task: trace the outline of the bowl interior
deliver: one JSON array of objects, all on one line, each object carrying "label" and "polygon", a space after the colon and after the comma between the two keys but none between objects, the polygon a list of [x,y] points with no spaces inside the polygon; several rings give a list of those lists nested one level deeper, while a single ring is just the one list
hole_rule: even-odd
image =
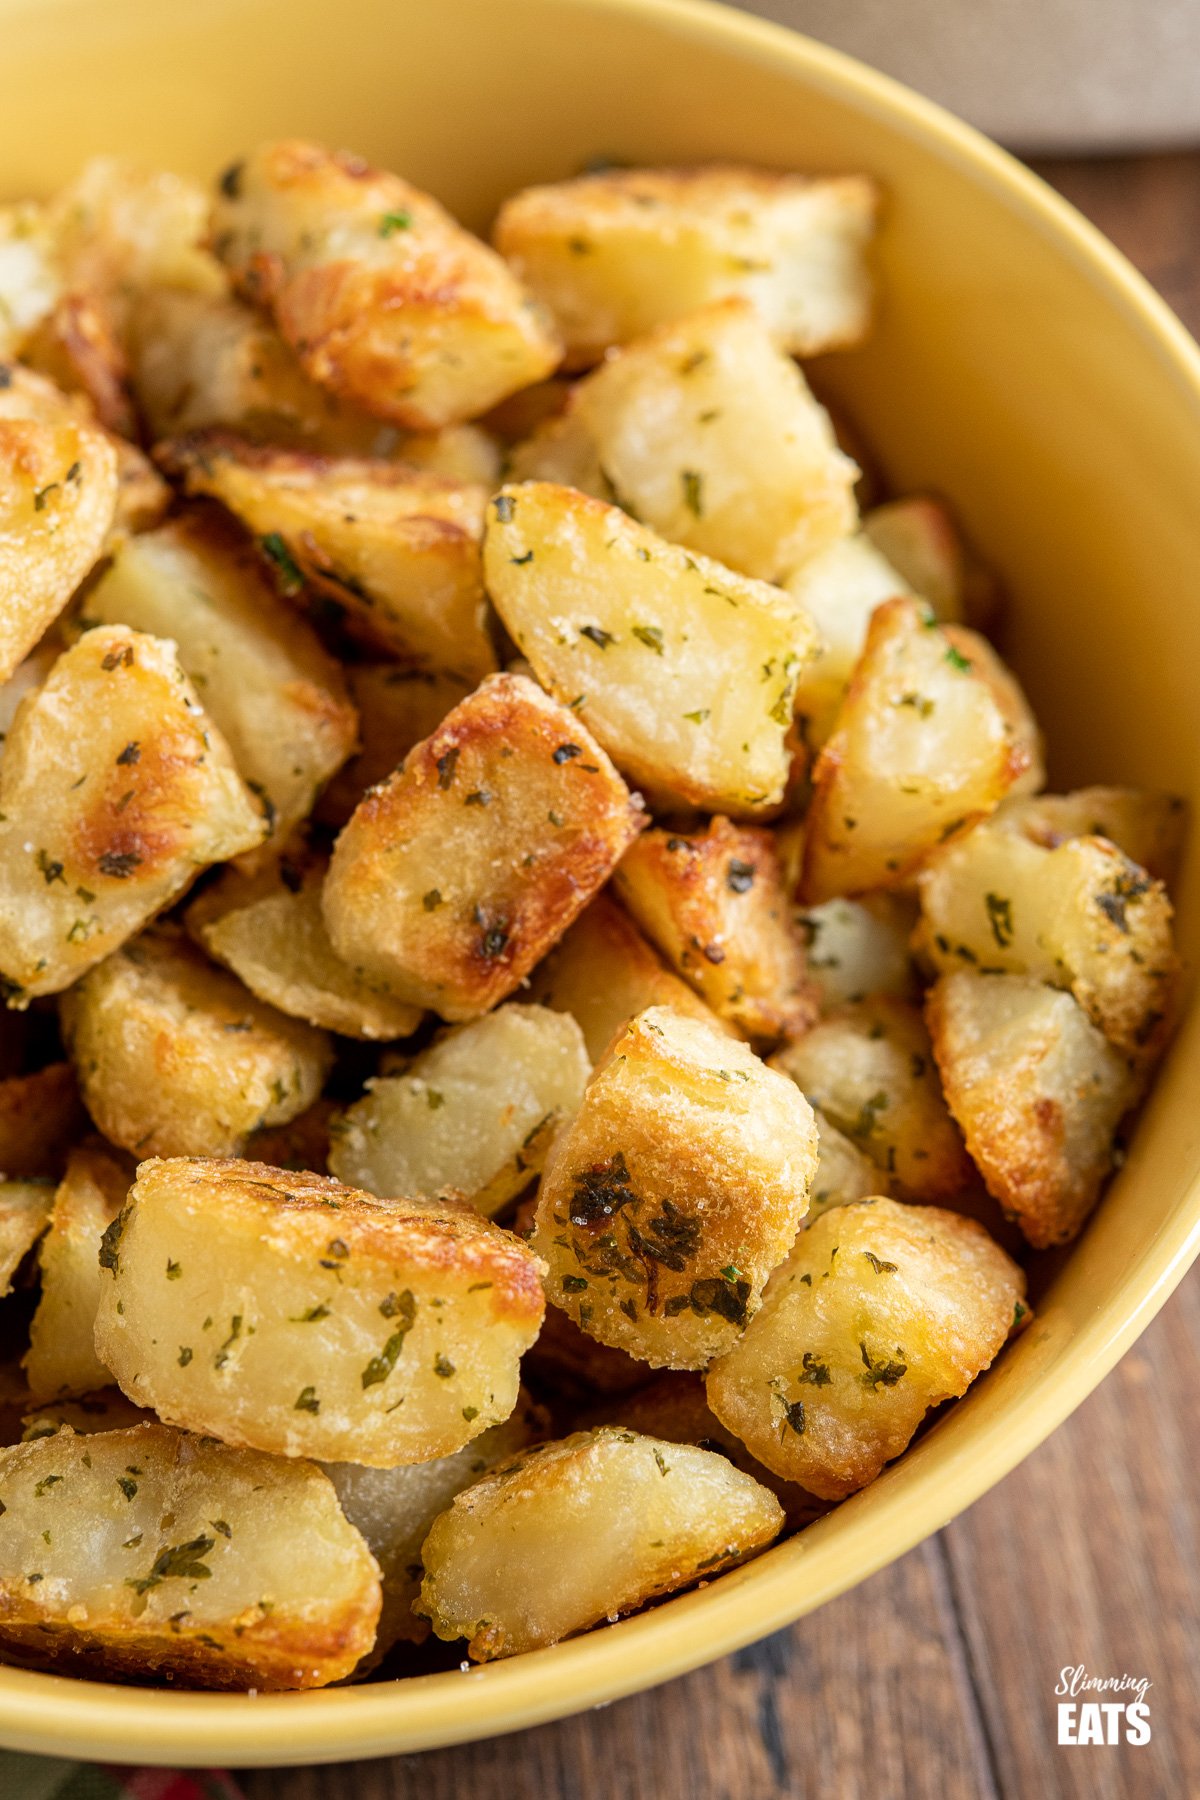
[{"label": "bowl interior", "polygon": [[[0,195],[48,192],[98,150],[210,175],[259,138],[297,133],[336,141],[401,170],[483,228],[502,195],[528,181],[564,176],[601,152],[632,161],[746,160],[787,169],[872,171],[887,189],[878,326],[868,349],[822,362],[819,382],[859,423],[894,488],[934,487],[948,495],[1013,596],[1007,645],[1049,736],[1054,783],[1118,779],[1167,787],[1200,800],[1200,712],[1189,691],[1200,660],[1200,353],[1122,260],[1035,180],[934,109],[829,52],[720,8],[657,0],[214,0],[184,8],[131,0],[0,0],[8,78],[0,121]],[[608,1630],[503,1665],[357,1689],[267,1699],[150,1693],[0,1669],[0,1741],[15,1747],[146,1762],[306,1762],[419,1748],[514,1729],[649,1685],[788,1622],[919,1541],[1000,1477],[1079,1402],[1153,1314],[1194,1254],[1200,1227],[1200,1133],[1190,1075],[1200,1044],[1193,1010],[1162,1074],[1125,1169],[1077,1246],[1044,1269],[1036,1323],[1000,1365],[867,1492],[747,1568]],[[1182,949],[1194,964],[1200,924],[1193,853],[1179,916]]]}]

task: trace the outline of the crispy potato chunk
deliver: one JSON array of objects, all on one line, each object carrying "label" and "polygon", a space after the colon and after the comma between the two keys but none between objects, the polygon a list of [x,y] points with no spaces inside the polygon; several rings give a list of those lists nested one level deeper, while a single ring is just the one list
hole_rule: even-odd
[{"label": "crispy potato chunk", "polygon": [[817,1018],[815,995],[807,976],[803,942],[793,928],[772,833],[760,827],[734,825],[719,815],[701,833],[681,834],[658,828],[648,831],[625,853],[613,883],[632,915],[681,975],[695,986],[714,1011],[733,1022],[750,1040],[770,1042],[805,1031]]},{"label": "crispy potato chunk", "polygon": [[116,454],[105,437],[79,414],[73,414],[55,389],[31,372],[0,363],[0,680],[5,682],[59,614],[100,555],[115,515],[118,488]]},{"label": "crispy potato chunk", "polygon": [[113,950],[183,891],[204,866],[257,846],[266,824],[238,775],[226,742],[209,720],[177,662],[173,645],[122,626],[91,630],[59,658],[42,687],[23,702],[5,744],[0,770],[0,992],[18,1006],[34,996],[59,991]]},{"label": "crispy potato chunk", "polygon": [[458,1196],[380,1201],[322,1176],[236,1161],[176,1159],[142,1164],[127,1206],[105,1237],[100,1261],[113,1277],[104,1283],[96,1328],[96,1348],[128,1396],[169,1420],[255,1449],[384,1467],[449,1455],[512,1412],[517,1397],[520,1356],[536,1336],[544,1310],[539,1259],[524,1243],[483,1219]]},{"label": "crispy potato chunk", "polygon": [[1189,821],[1187,801],[1171,794],[1132,788],[1092,786],[1063,795],[1022,796],[1004,801],[989,823],[1015,832],[1046,849],[1056,849],[1062,842],[1081,837],[1104,837],[1116,845],[1132,863],[1140,865],[1153,879],[1171,887],[1177,877]]},{"label": "crispy potato chunk", "polygon": [[26,201],[0,207],[0,359],[17,355],[28,333],[52,310],[60,291],[60,277],[55,265],[53,235],[45,208],[35,202]]},{"label": "crispy potato chunk", "polygon": [[359,752],[340,769],[318,801],[314,816],[322,823],[341,828],[367,792],[397,770],[411,749],[434,732],[450,711],[472,691],[472,684],[435,670],[401,666],[391,663],[369,663],[348,667],[345,672],[348,688],[359,719]]},{"label": "crispy potato chunk", "polygon": [[181,517],[125,543],[86,600],[84,622],[126,626],[176,643],[181,665],[231,749],[243,779],[263,804],[272,831],[282,838],[311,811],[318,792],[355,747],[357,720],[338,667],[322,648],[314,632],[272,590],[252,549],[216,510]]},{"label": "crispy potato chunk", "polygon": [[84,293],[71,293],[61,296],[25,340],[21,353],[26,366],[49,378],[63,393],[85,395],[100,424],[108,431],[132,441],[138,434],[138,424],[131,398],[127,358],[95,296]]},{"label": "crispy potato chunk", "polygon": [[72,1673],[179,1680],[195,1687],[271,1689],[320,1687],[347,1675],[371,1646],[380,1609],[378,1568],[361,1536],[344,1518],[329,1478],[307,1463],[287,1463],[154,1424],[81,1436],[68,1429],[0,1452],[0,1641],[11,1658]]},{"label": "crispy potato chunk", "polygon": [[334,946],[343,958],[385,978],[397,994],[455,1021],[481,1014],[513,991],[600,887],[646,820],[644,814],[597,743],[575,717],[522,675],[491,676],[410,753],[402,769],[366,796],[336,842],[324,895],[325,917]]},{"label": "crispy potato chunk", "polygon": [[833,1207],[872,1197],[891,1195],[891,1177],[848,1136],[838,1129],[819,1107],[812,1106],[818,1135],[818,1163],[810,1191],[810,1206],[805,1225],[810,1226],[826,1211]]},{"label": "crispy potato chunk", "polygon": [[319,1094],[333,1054],[325,1034],[264,1004],[230,976],[213,965],[171,926],[158,926],[132,940],[81,979],[60,1002],[63,1029],[88,1110],[106,1138],[138,1156],[236,1155],[255,1128],[286,1122],[305,1109]]},{"label": "crispy potato chunk", "polygon": [[54,1199],[54,1188],[45,1181],[0,1179],[0,1299],[11,1292],[15,1275],[20,1265],[46,1229]]},{"label": "crispy potato chunk", "polygon": [[511,1004],[454,1029],[413,1059],[403,1073],[369,1081],[367,1094],[345,1112],[335,1128],[329,1167],[340,1180],[378,1195],[422,1196],[455,1186],[486,1216],[493,1215],[541,1172],[556,1128],[577,1111],[592,1067],[576,1021],[543,1007]]},{"label": "crispy potato chunk", "polygon": [[69,1146],[88,1129],[87,1115],[81,1102],[74,1072],[68,1062],[57,1062],[33,1073],[0,1081],[0,1175],[15,1178],[56,1176],[61,1169]]},{"label": "crispy potato chunk", "polygon": [[613,1044],[587,1086],[581,1110],[554,1142],[540,1188],[534,1246],[550,1265],[548,1297],[591,1334],[658,1367],[700,1368],[731,1343],[757,1307],[766,1278],[787,1252],[806,1210],[817,1159],[817,1138],[810,1108],[793,1087],[733,1038],[665,1007],[652,1007],[637,1016]]},{"label": "crispy potato chunk", "polygon": [[335,458],[259,445],[215,429],[167,442],[155,452],[165,468],[182,477],[189,492],[213,496],[230,509],[255,536],[284,594],[295,596],[310,588],[341,623],[367,646],[475,679],[497,667],[488,625],[480,558],[486,491],[482,486],[416,470],[396,462],[347,457]]},{"label": "crispy potato chunk", "polygon": [[371,1040],[390,1040],[410,1035],[422,1019],[420,1010],[395,997],[380,978],[369,975],[338,957],[329,939],[320,902],[329,858],[298,839],[287,845],[276,860],[249,874],[227,869],[188,909],[185,922],[192,937],[217,961],[229,968],[258,998],[290,1016],[344,1035]]},{"label": "crispy potato chunk", "polygon": [[783,1525],[783,1512],[772,1493],[717,1453],[604,1426],[527,1452],[487,1473],[433,1523],[422,1552],[425,1569],[419,1606],[441,1639],[469,1638],[469,1656],[478,1662],[543,1647],[735,1564],[772,1543]]},{"label": "crispy potato chunk", "polygon": [[578,385],[570,401],[570,420],[548,428],[559,443],[573,429],[586,441],[601,482],[588,490],[619,505],[667,539],[704,553],[748,575],[771,581],[785,575],[854,527],[856,466],[838,449],[828,415],[814,399],[797,365],[774,346],[764,324],[747,301],[731,300],[666,324],[612,357]]},{"label": "crispy potato chunk", "polygon": [[788,1260],[773,1278],[760,1311],[739,1342],[707,1371],[707,1396],[715,1413],[767,1467],[828,1500],[840,1499],[873,1481],[886,1463],[903,1452],[928,1409],[961,1394],[998,1353],[1024,1308],[1025,1275],[976,1222],[938,1208],[906,1205],[881,1198],[838,1207],[800,1235]]},{"label": "crispy potato chunk", "polygon": [[1103,837],[1074,837],[1048,851],[1016,832],[983,826],[936,857],[920,878],[922,915],[918,938],[921,951],[940,972],[970,965],[985,973],[1027,974],[1072,992],[1092,1020],[1125,1053],[1152,1055],[1162,1045],[1179,971],[1171,930],[1172,908],[1164,888]]},{"label": "crispy potato chunk", "polygon": [[910,600],[895,599],[875,608],[863,651],[833,733],[818,757],[805,841],[804,896],[810,903],[900,883],[938,847],[989,814],[1036,758],[1010,707],[1015,683],[1001,695],[994,690],[996,660],[981,640],[957,630],[954,642],[925,608]]},{"label": "crispy potato chunk", "polygon": [[502,205],[494,235],[497,247],[553,314],[567,347],[567,365],[578,368],[598,361],[606,351],[701,306],[739,295],[752,302],[781,349],[799,356],[860,343],[868,330],[872,294],[864,256],[875,225],[877,189],[861,176],[816,179],[727,165],[686,169],[619,169],[522,191]]},{"label": "crispy potato chunk", "polygon": [[436,1518],[492,1466],[513,1457],[546,1433],[546,1414],[523,1393],[513,1414],[449,1457],[382,1470],[349,1463],[324,1464],[348,1521],[363,1535],[381,1570],[383,1605],[374,1647],[368,1666],[375,1664],[397,1640],[422,1644],[430,1634],[429,1620],[412,1612],[421,1590],[423,1542]]},{"label": "crispy potato chunk", "polygon": [[616,508],[549,483],[505,487],[489,506],[483,558],[487,587],[508,629],[546,687],[574,709],[632,780],[676,801],[745,817],[776,805],[783,796],[790,762],[785,738],[792,721],[793,694],[801,666],[817,645],[809,615],[780,591],[666,542]]},{"label": "crispy potato chunk", "polygon": [[837,1007],[803,1038],[777,1052],[770,1065],[790,1076],[814,1105],[892,1178],[897,1191],[906,1199],[938,1202],[951,1199],[969,1180],[973,1171],[942,1094],[928,1036],[917,1007],[884,995]]},{"label": "crispy potato chunk", "polygon": [[911,906],[890,893],[878,893],[856,901],[838,898],[798,911],[797,922],[807,946],[807,969],[824,1011],[877,993],[909,1000],[915,996],[915,978],[908,944],[914,919]]},{"label": "crispy potato chunk", "polygon": [[811,616],[821,637],[819,649],[803,670],[795,699],[797,720],[805,746],[815,752],[830,738],[866,640],[874,608],[895,597],[914,597],[908,585],[861,531],[832,543],[793,572],[783,586]]},{"label": "crispy potato chunk", "polygon": [[359,157],[293,139],[262,145],[222,176],[212,218],[212,243],[243,295],[271,310],[281,333],[312,378],[372,412],[413,429],[435,428],[478,415],[511,393],[552,373],[561,351],[549,319],[497,255],[458,225],[438,203],[397,175],[373,168]]},{"label": "crispy potato chunk", "polygon": [[863,529],[870,542],[902,576],[907,589],[927,601],[942,620],[965,621],[981,631],[989,628],[1001,602],[997,580],[969,549],[946,503],[931,495],[906,496],[874,507],[864,516]]},{"label": "crispy potato chunk", "polygon": [[537,1002],[571,1015],[581,1028],[592,1064],[599,1061],[618,1031],[623,1030],[633,1016],[651,1006],[666,1006],[734,1034],[733,1028],[717,1017],[692,987],[668,970],[624,911],[612,901],[608,890],[595,898],[531,978],[531,996]]},{"label": "crispy potato chunk", "polygon": [[96,1140],[71,1151],[64,1177],[54,1196],[48,1231],[40,1247],[41,1295],[30,1327],[30,1348],[22,1360],[32,1398],[37,1402],[62,1397],[86,1396],[109,1385],[112,1375],[95,1354],[94,1329],[100,1294],[99,1245],[104,1232],[122,1208],[133,1180],[132,1168]]},{"label": "crispy potato chunk", "polygon": [[1067,1241],[1078,1233],[1114,1164],[1116,1132],[1123,1116],[1137,1100],[1142,1083],[1072,997],[1025,975],[983,975],[963,969],[938,979],[927,999],[927,1017],[947,1100],[966,1137],[969,1150],[990,1192],[1036,1247]]}]

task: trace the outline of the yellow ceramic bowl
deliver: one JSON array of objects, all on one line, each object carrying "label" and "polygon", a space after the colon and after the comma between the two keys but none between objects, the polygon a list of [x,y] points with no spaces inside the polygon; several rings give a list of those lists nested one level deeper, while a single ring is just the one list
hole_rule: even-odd
[{"label": "yellow ceramic bowl", "polygon": [[[224,0],[169,6],[158,0],[0,0],[5,96],[0,113],[0,193],[46,192],[100,149],[208,173],[260,138],[300,132],[347,145],[404,172],[481,228],[503,194],[530,181],[565,176],[597,152],[650,161],[738,158],[794,170],[869,169],[888,190],[878,330],[867,350],[829,363],[827,384],[861,423],[895,486],[943,489],[1012,588],[1012,653],[1050,738],[1056,782],[1117,779],[1167,786],[1200,799],[1200,600],[1200,351],[1126,263],[1065,204],[982,139],[890,82],[795,36],[716,7],[654,0]],[[747,1567],[638,1617],[546,1651],[481,1669],[305,1695],[259,1698],[149,1692],[0,1669],[0,1743],[82,1757],[186,1764],[314,1762],[417,1749],[514,1730],[655,1684],[789,1623],[916,1544],[1001,1478],[1085,1397],[1161,1306],[1200,1245],[1200,1131],[1195,1104],[1200,1021],[1193,1012],[1156,1087],[1128,1164],[1079,1243],[1047,1271],[1034,1328],[896,1467],[830,1516]],[[1194,963],[1198,934],[1194,855],[1180,933]]]}]

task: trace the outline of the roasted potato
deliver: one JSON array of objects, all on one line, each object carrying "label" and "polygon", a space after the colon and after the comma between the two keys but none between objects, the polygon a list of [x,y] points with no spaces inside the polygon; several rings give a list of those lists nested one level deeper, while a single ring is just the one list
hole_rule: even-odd
[{"label": "roasted potato", "polygon": [[885,995],[836,1007],[800,1040],[781,1049],[771,1060],[771,1067],[792,1077],[811,1103],[889,1176],[902,1198],[933,1202],[949,1201],[970,1179],[972,1171],[959,1133],[945,1105],[922,1016],[915,1006]]},{"label": "roasted potato", "polygon": [[605,1426],[534,1449],[491,1470],[458,1497],[434,1523],[423,1546],[424,1575],[418,1607],[442,1639],[468,1638],[469,1655],[478,1662],[542,1647],[722,1570],[769,1545],[783,1525],[783,1510],[769,1491],[717,1453]]},{"label": "roasted potato", "polygon": [[914,998],[916,985],[909,944],[914,918],[912,906],[891,893],[877,893],[854,900],[838,898],[797,911],[797,925],[806,944],[807,970],[825,1012],[847,1001],[861,1000],[875,993],[906,999]]},{"label": "roasted potato", "polygon": [[[654,794],[744,817],[774,807],[782,798],[790,764],[786,745],[797,678],[818,641],[809,615],[780,591],[665,541],[612,506],[549,483],[506,486],[490,504],[484,546],[485,581],[504,623],[542,682],[592,730],[625,773]],[[737,656],[729,656],[731,633],[737,637]]]},{"label": "roasted potato", "polygon": [[1164,888],[1104,837],[1072,837],[1047,850],[1021,834],[989,826],[979,828],[935,858],[920,879],[922,916],[917,939],[922,954],[939,972],[969,966],[985,973],[1029,974],[1053,986],[1069,988],[1093,1022],[1122,1052],[1151,1055],[1162,1046],[1179,969],[1171,931],[1172,908]]},{"label": "roasted potato", "polygon": [[1188,803],[1175,795],[1126,787],[1091,786],[1063,795],[1043,794],[1011,798],[1002,803],[990,821],[997,827],[1015,832],[1046,849],[1054,849],[1067,840],[1082,837],[1106,837],[1153,878],[1171,888],[1178,874],[1188,823]]},{"label": "roasted potato", "polygon": [[126,542],[86,598],[83,623],[118,625],[175,641],[181,666],[232,750],[241,778],[262,803],[270,830],[282,840],[311,810],[318,793],[356,746],[357,720],[338,667],[322,648],[313,631],[274,593],[251,546],[215,509],[183,516]]},{"label": "roasted potato", "polygon": [[348,1521],[362,1534],[379,1566],[382,1580],[383,1605],[370,1664],[378,1661],[396,1641],[424,1642],[430,1631],[429,1619],[417,1616],[411,1608],[419,1596],[423,1569],[420,1549],[435,1519],[494,1464],[512,1458],[546,1433],[546,1415],[524,1394],[511,1416],[453,1454],[424,1463],[377,1469],[350,1463],[324,1464]]},{"label": "roasted potato", "polygon": [[530,451],[514,453],[513,473],[524,478],[563,479],[554,466],[565,445],[579,443],[587,491],[617,504],[669,540],[706,554],[743,573],[769,581],[779,579],[849,532],[855,523],[855,465],[838,449],[828,415],[813,397],[797,365],[776,348],[750,302],[734,299],[669,322],[615,354],[574,389],[567,414],[542,429],[552,451],[547,464]]},{"label": "roasted potato", "polygon": [[[81,1102],[73,1068],[66,1061],[53,1063],[31,1074],[15,1076],[0,1082],[0,1175],[12,1178],[55,1177],[61,1169],[68,1149],[87,1130],[87,1115]],[[7,1031],[10,1025],[0,1014],[0,1022]]]},{"label": "roasted potato", "polygon": [[813,775],[814,793],[806,828],[803,897],[810,903],[900,883],[923,863],[933,851],[990,813],[1037,757],[1012,710],[1014,682],[1002,695],[993,688],[997,659],[958,627],[953,642],[927,609],[912,600],[895,599],[874,609],[864,649],[832,735],[821,750]]},{"label": "roasted potato", "polygon": [[591,1334],[658,1367],[699,1368],[731,1343],[756,1309],[766,1277],[785,1255],[805,1214],[817,1157],[817,1132],[804,1097],[736,1040],[667,1007],[652,1007],[638,1015],[612,1045],[587,1086],[580,1112],[555,1140],[541,1183],[533,1245],[550,1266],[547,1296]]},{"label": "roasted potato", "polygon": [[573,1016],[582,1031],[592,1064],[599,1061],[615,1034],[624,1028],[633,1016],[650,1006],[663,1005],[734,1033],[731,1027],[719,1020],[692,987],[668,970],[623,910],[613,902],[608,889],[593,900],[531,977],[531,997],[537,1002]]},{"label": "roasted potato", "polygon": [[113,1143],[141,1157],[237,1154],[253,1130],[291,1120],[317,1098],[331,1063],[331,1048],[325,1034],[262,1003],[237,981],[213,965],[173,927],[163,925],[139,935],[79,980],[60,1002],[63,1030],[87,1108],[100,1130]]},{"label": "roasted potato", "polygon": [[1024,975],[985,975],[970,969],[941,976],[929,993],[926,1015],[947,1100],[988,1190],[1036,1248],[1067,1241],[1078,1233],[1115,1161],[1117,1126],[1141,1093],[1137,1075],[1071,996]]},{"label": "roasted potato", "polygon": [[411,749],[434,732],[449,712],[472,691],[472,684],[456,676],[429,669],[386,663],[368,663],[349,666],[345,672],[349,693],[358,715],[360,750],[340,769],[319,799],[314,816],[324,824],[339,828],[345,824],[367,791],[397,770]]},{"label": "roasted potato", "polygon": [[72,1150],[63,1179],[54,1195],[48,1229],[39,1249],[41,1292],[30,1330],[30,1347],[22,1362],[34,1402],[89,1395],[108,1386],[112,1375],[94,1352],[94,1331],[102,1274],[98,1260],[102,1235],[122,1208],[133,1180],[132,1168],[106,1147],[95,1141]]},{"label": "roasted potato", "polygon": [[11,1005],[22,1005],[35,995],[58,992],[109,954],[185,889],[204,866],[257,846],[266,830],[262,814],[238,775],[230,751],[180,670],[172,644],[121,626],[91,630],[58,659],[44,684],[21,704],[0,760],[0,991]]},{"label": "roasted potato", "polygon": [[46,1229],[54,1199],[54,1187],[46,1180],[12,1180],[0,1178],[0,1299],[12,1291],[14,1274]]},{"label": "roasted potato", "polygon": [[793,572],[783,586],[811,616],[820,635],[819,649],[802,671],[795,699],[797,722],[804,745],[814,754],[830,737],[867,638],[871,618],[876,608],[891,598],[914,598],[906,582],[878,551],[862,531],[839,538]]},{"label": "roasted potato", "polygon": [[536,1336],[544,1310],[539,1259],[524,1243],[485,1220],[459,1198],[377,1200],[324,1177],[237,1161],[175,1159],[142,1163],[126,1208],[104,1237],[100,1262],[107,1271],[96,1328],[96,1348],[128,1396],[171,1422],[284,1456],[311,1456],[383,1467],[449,1455],[510,1414],[517,1399],[520,1356]]},{"label": "roasted potato", "polygon": [[138,436],[138,423],[131,394],[128,361],[104,311],[94,296],[79,292],[63,294],[24,340],[21,353],[24,365],[45,376],[67,394],[84,394],[99,423],[107,430],[131,441]]},{"label": "roasted potato", "polygon": [[191,904],[186,915],[187,930],[209,955],[233,971],[256,996],[282,1012],[325,1029],[358,1038],[390,1040],[410,1036],[422,1018],[420,1010],[396,998],[382,981],[343,961],[334,951],[324,921],[321,898],[329,858],[298,838],[282,849],[279,857],[250,874],[228,869]]},{"label": "roasted potato", "polygon": [[514,990],[602,884],[646,820],[639,804],[579,719],[524,677],[504,674],[489,678],[451,713],[386,783],[368,793],[337,840],[324,890],[325,918],[334,947],[342,958],[384,978],[398,996],[432,1008],[449,1021],[483,1013]]},{"label": "roasted potato", "polygon": [[741,1339],[709,1369],[706,1380],[708,1401],[718,1418],[769,1468],[825,1499],[838,1500],[866,1485],[906,1447],[928,1409],[960,1394],[995,1357],[1026,1311],[1024,1274],[976,1222],[938,1208],[906,1205],[881,1198],[837,1207],[800,1235],[788,1260],[771,1281],[761,1309]]},{"label": "roasted potato", "polygon": [[412,429],[434,428],[477,416],[509,394],[553,372],[561,347],[541,308],[495,253],[460,227],[438,203],[396,175],[372,168],[362,158],[292,139],[263,145],[222,175],[212,218],[212,244],[245,297],[270,309],[280,331],[311,378],[376,414]]},{"label": "roasted potato", "polygon": [[816,994],[808,979],[803,942],[794,927],[771,832],[759,827],[735,825],[718,815],[700,832],[680,833],[658,828],[648,831],[627,851],[613,878],[616,891],[639,925],[679,972],[718,1013],[756,1043],[802,1034],[817,1018]]},{"label": "roasted potato", "polygon": [[857,176],[815,179],[729,165],[678,169],[615,169],[523,191],[508,199],[500,210],[493,239],[519,276],[550,309],[565,342],[569,367],[589,366],[610,349],[708,303],[739,296],[752,301],[781,350],[802,356],[861,343],[869,324],[872,294],[864,255],[875,226],[877,191],[871,180]]},{"label": "roasted potato", "polygon": [[831,1208],[864,1199],[890,1195],[892,1178],[848,1136],[837,1128],[817,1105],[812,1108],[818,1136],[818,1160],[809,1195],[810,1204],[805,1224],[810,1227],[818,1217]]},{"label": "roasted potato", "polygon": [[323,609],[370,648],[475,679],[497,668],[483,592],[480,552],[486,491],[482,486],[419,471],[391,461],[328,457],[258,445],[215,429],[163,443],[156,452],[162,466],[183,479],[188,492],[213,496],[231,510],[255,537],[284,595],[298,596],[311,589]]},{"label": "roasted potato", "polygon": [[55,388],[30,371],[0,363],[0,611],[0,681],[6,681],[60,613],[101,554],[115,516],[118,485],[116,452],[101,432],[67,406]]},{"label": "roasted potato", "polygon": [[345,1677],[371,1647],[380,1610],[379,1571],[361,1535],[346,1521],[329,1478],[308,1463],[288,1463],[152,1423],[82,1436],[69,1429],[0,1451],[0,1643],[11,1658],[62,1672],[186,1682],[189,1686],[265,1690],[318,1687]]},{"label": "roasted potato", "polygon": [[44,205],[27,201],[0,207],[0,360],[17,356],[29,332],[51,311],[60,293],[60,276],[55,264],[53,234]]},{"label": "roasted potato", "polygon": [[592,1067],[578,1026],[568,1015],[541,1007],[510,1003],[483,1017],[455,1028],[414,1058],[403,1073],[370,1081],[367,1094],[347,1110],[335,1125],[329,1168],[344,1183],[381,1196],[429,1196],[453,1185],[480,1211],[491,1217],[541,1172],[555,1130],[577,1110]]}]

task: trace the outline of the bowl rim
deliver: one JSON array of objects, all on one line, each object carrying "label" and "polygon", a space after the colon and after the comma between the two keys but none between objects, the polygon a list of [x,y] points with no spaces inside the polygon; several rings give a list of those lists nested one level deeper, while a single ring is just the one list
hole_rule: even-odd
[{"label": "bowl rim", "polygon": [[[870,1512],[859,1515],[853,1498],[838,1508],[838,1534],[815,1579],[796,1582],[797,1567],[825,1537],[821,1521],[740,1570],[607,1628],[508,1661],[380,1683],[276,1695],[211,1694],[120,1686],[0,1666],[0,1745],[47,1755],[170,1766],[280,1766],[367,1758],[443,1747],[526,1729],[657,1686],[785,1627],[904,1554],[980,1497],[1038,1446],[1087,1397],[1153,1319],[1200,1251],[1200,1188],[1196,1182],[1129,1273],[1126,1311],[1117,1322],[1101,1316],[1079,1332],[1056,1364],[1056,1378],[991,1423],[978,1438],[931,1459],[901,1490],[875,1492]],[[1045,182],[977,130],[891,77],[790,29],[710,0],[557,0],[565,10],[641,18],[672,34],[794,72],[812,85],[909,134],[967,173],[1070,257],[1200,404],[1200,345],[1123,254]],[[22,10],[30,0],[0,0],[0,12]]]}]

